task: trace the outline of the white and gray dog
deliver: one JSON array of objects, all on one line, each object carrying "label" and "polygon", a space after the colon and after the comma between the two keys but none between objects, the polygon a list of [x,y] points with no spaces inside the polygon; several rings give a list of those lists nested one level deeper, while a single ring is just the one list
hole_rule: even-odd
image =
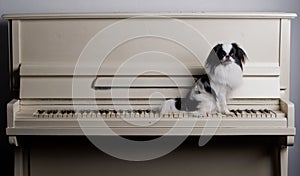
[{"label": "white and gray dog", "polygon": [[205,69],[207,74],[202,75],[196,80],[194,85],[185,98],[179,98],[166,100],[161,107],[161,114],[178,113],[181,111],[188,111],[193,113],[202,114],[214,112],[217,112],[225,114],[231,114],[227,107],[227,102],[228,96],[232,90],[238,87],[242,83],[243,65],[247,56],[245,52],[235,43],[229,43],[227,44],[219,44],[214,47],[210,53],[206,61],[205,65]]}]

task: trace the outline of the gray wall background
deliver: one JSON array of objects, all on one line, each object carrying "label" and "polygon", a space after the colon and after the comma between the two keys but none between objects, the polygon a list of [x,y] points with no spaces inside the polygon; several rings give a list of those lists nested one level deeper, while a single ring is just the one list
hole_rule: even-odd
[{"label": "gray wall background", "polygon": [[[235,11],[245,11],[278,12],[295,12],[300,15],[300,0],[97,0],[99,1],[93,0],[0,0],[0,15],[7,13],[50,13],[61,12],[65,13],[84,12],[186,12]],[[0,170],[1,174],[6,173],[5,175],[11,175],[13,170],[12,165],[12,150],[7,143],[7,139],[5,136],[5,125],[6,121],[5,112],[5,105],[10,99],[8,81],[7,43],[6,36],[7,23],[0,19],[0,82],[1,80],[0,93],[1,97],[0,112]],[[300,113],[299,109],[300,103],[300,76],[299,78],[300,70],[300,17],[299,17],[292,21],[291,54],[291,66],[290,70],[291,76],[291,100],[296,104],[296,126],[300,128],[300,120],[298,120]],[[299,165],[300,161],[300,142],[299,138],[300,134],[298,129],[295,146],[290,148],[289,155],[289,176],[300,176],[300,169]]]}]

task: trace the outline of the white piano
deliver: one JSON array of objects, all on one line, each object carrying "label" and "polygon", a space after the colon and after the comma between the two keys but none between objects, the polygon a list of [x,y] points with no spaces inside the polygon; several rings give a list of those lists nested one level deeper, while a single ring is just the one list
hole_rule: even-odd
[{"label": "white piano", "polygon": [[[273,175],[288,176],[288,146],[293,145],[295,133],[294,105],[289,100],[290,68],[290,21],[297,16],[292,13],[139,13],[103,13],[101,14],[9,14],[3,16],[9,23],[11,86],[15,98],[7,106],[7,133],[11,144],[15,144],[15,176],[110,175],[205,175],[218,176],[246,175],[269,176]],[[161,115],[159,111],[160,104],[166,99],[185,96],[193,83],[195,76],[204,73],[203,64],[213,46],[223,42],[237,42],[246,52],[248,56],[244,70],[243,85],[233,92],[228,107],[235,113],[231,115],[209,114],[201,116],[186,113]]]}]

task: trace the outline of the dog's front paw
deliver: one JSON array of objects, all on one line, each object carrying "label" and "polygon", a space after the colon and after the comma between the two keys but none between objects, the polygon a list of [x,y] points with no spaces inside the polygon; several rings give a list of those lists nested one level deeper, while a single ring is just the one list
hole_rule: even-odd
[{"label": "dog's front paw", "polygon": [[220,113],[228,115],[232,115],[234,113],[230,112],[227,108],[223,108],[225,109],[222,109]]}]

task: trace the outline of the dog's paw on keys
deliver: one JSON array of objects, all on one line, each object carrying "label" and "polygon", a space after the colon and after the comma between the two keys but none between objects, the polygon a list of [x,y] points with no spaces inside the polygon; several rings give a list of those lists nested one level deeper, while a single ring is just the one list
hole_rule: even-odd
[{"label": "dog's paw on keys", "polygon": [[227,108],[223,110],[222,109],[221,113],[227,115],[234,115],[234,113],[229,111]]}]

